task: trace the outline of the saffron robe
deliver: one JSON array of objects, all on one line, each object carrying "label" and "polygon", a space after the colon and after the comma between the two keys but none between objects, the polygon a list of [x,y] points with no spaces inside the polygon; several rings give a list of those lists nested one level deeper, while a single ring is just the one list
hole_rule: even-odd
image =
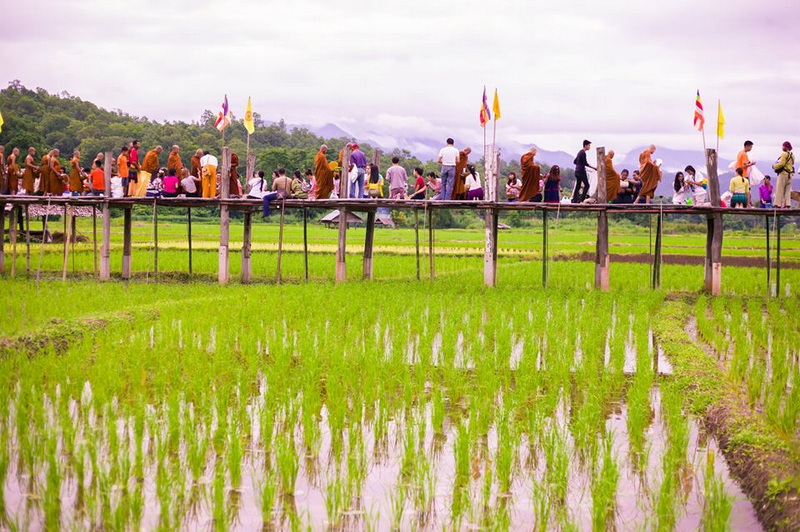
[{"label": "saffron robe", "polygon": [[183,164],[179,153],[171,152],[168,157],[167,166],[167,170],[174,169],[175,171],[175,175],[180,177],[180,172],[183,168]]},{"label": "saffron robe", "polygon": [[534,163],[534,159],[535,155],[529,152],[523,155],[520,159],[522,188],[520,190],[518,201],[530,201],[539,194],[540,190],[541,169],[540,165]]},{"label": "saffron robe", "polygon": [[662,177],[661,170],[652,162],[650,150],[646,149],[639,155],[640,169],[640,177],[642,181],[642,185],[639,196],[653,199],[655,191]]},{"label": "saffron robe", "polygon": [[456,162],[455,171],[455,177],[453,187],[452,195],[450,199],[456,200],[457,199],[466,199],[467,189],[465,181],[466,180],[466,176],[468,160],[468,154],[463,151],[459,151],[459,156]]},{"label": "saffron robe", "polygon": [[73,157],[70,161],[71,171],[70,169],[69,184],[69,188],[70,192],[81,194],[83,187],[82,180],[80,172],[79,162],[77,158]]},{"label": "saffron robe", "polygon": [[314,174],[317,182],[317,190],[316,199],[328,199],[333,189],[333,181],[334,175],[330,167],[325,154],[320,150],[316,155],[314,161],[314,166],[315,170]]},{"label": "saffron robe", "polygon": [[7,157],[6,165],[7,187],[10,195],[14,195],[18,192],[19,166],[13,153]]},{"label": "saffron robe", "polygon": [[606,199],[607,203],[610,203],[616,199],[618,195],[620,187],[620,177],[613,166],[612,158],[606,154],[605,161],[606,187]]},{"label": "saffron robe", "polygon": [[35,166],[34,158],[30,155],[27,155],[25,161],[25,168],[22,179],[22,187],[26,192],[28,194],[33,194],[34,190],[35,182],[34,166]]}]

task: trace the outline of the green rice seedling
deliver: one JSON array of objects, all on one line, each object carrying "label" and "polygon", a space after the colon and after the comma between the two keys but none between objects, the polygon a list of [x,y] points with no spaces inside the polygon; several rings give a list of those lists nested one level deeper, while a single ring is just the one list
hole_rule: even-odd
[{"label": "green rice seedling", "polygon": [[277,441],[276,452],[276,461],[281,487],[281,494],[285,497],[294,495],[296,482],[299,469],[299,461],[291,434],[282,434]]},{"label": "green rice seedling", "polygon": [[548,491],[550,502],[557,508],[563,508],[566,503],[566,498],[568,486],[569,472],[569,457],[567,451],[567,443],[564,437],[559,434],[559,430],[552,426],[544,435],[542,445],[543,450],[546,461],[546,468],[544,476],[545,483]]},{"label": "green rice seedling", "polygon": [[275,508],[275,504],[277,499],[278,481],[276,474],[272,471],[267,471],[261,480],[259,485],[257,482],[253,489],[257,495],[262,521],[262,527],[266,530],[271,529],[274,519],[273,512]]},{"label": "green rice seedling", "polygon": [[61,487],[63,478],[60,468],[57,453],[57,442],[55,436],[50,436],[47,441],[47,465],[46,482],[43,497],[44,521],[46,529],[51,530],[55,530],[60,528],[61,518]]},{"label": "green rice seedling", "polygon": [[390,522],[391,530],[396,531],[402,530],[403,517],[405,509],[406,502],[408,495],[408,490],[407,485],[401,482],[398,482],[390,497],[391,517]]},{"label": "green rice seedling", "polygon": [[592,526],[594,530],[606,530],[613,527],[613,523],[616,506],[616,497],[619,478],[619,471],[613,456],[613,450],[612,445],[613,437],[607,433],[602,442],[602,465],[598,465],[592,477],[591,493],[592,497]]},{"label": "green rice seedling", "polygon": [[226,510],[225,495],[225,467],[222,459],[219,457],[215,460],[212,493],[212,507],[211,511],[213,528],[218,531],[229,530],[229,516]]},{"label": "green rice seedling", "polygon": [[733,497],[727,494],[723,480],[715,474],[715,453],[710,449],[707,454],[706,466],[704,474],[704,493],[705,495],[701,522],[704,531],[713,532],[723,532],[730,529],[729,521],[733,503]]},{"label": "green rice seedling", "polygon": [[242,475],[242,465],[243,455],[242,442],[238,427],[234,425],[229,435],[229,440],[227,452],[228,470],[229,470],[231,486],[232,489],[238,491],[241,483]]}]

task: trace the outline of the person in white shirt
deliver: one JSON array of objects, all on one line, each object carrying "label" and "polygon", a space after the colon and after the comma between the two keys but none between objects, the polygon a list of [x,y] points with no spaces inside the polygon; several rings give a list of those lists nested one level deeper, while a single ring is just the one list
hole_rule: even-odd
[{"label": "person in white shirt", "polygon": [[261,199],[270,192],[270,188],[265,178],[265,174],[263,170],[259,170],[257,174],[248,182],[248,192],[247,197],[251,199]]},{"label": "person in white shirt", "polygon": [[441,149],[438,156],[437,161],[441,166],[441,198],[446,200],[451,198],[455,179],[455,171],[456,165],[459,155],[458,149],[454,147],[454,141],[451,137],[446,140],[447,146]]},{"label": "person in white shirt", "polygon": [[674,194],[672,203],[678,205],[684,205],[687,203],[687,199],[692,196],[691,186],[687,183],[685,181],[683,172],[677,172],[673,184]]},{"label": "person in white shirt", "polygon": [[467,165],[467,173],[465,181],[465,185],[467,189],[467,200],[484,200],[484,194],[479,174],[475,169],[474,165],[469,165]]},{"label": "person in white shirt", "polygon": [[210,151],[203,151],[204,155],[200,158],[200,163],[202,175],[202,198],[214,198],[216,194],[217,174],[218,161],[216,157],[208,152]]}]

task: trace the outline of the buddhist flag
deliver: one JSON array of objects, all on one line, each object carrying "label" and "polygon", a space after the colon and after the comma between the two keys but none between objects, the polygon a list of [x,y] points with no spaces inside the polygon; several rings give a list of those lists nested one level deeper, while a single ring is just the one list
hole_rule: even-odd
[{"label": "buddhist flag", "polygon": [[495,121],[501,118],[501,113],[498,92],[496,88],[495,90],[492,109],[494,114],[494,119]]},{"label": "buddhist flag", "polygon": [[0,111],[0,132],[2,132],[2,127],[4,123],[3,116],[2,118],[2,114]]},{"label": "buddhist flag", "polygon": [[222,132],[230,123],[231,121],[231,114],[229,108],[227,96],[226,94],[215,124],[215,128]]},{"label": "buddhist flag", "polygon": [[698,89],[696,99],[696,104],[694,114],[694,127],[699,131],[703,131],[705,122],[704,115],[704,110]]},{"label": "buddhist flag", "polygon": [[480,124],[483,128],[487,122],[491,120],[491,114],[489,109],[485,85],[484,87],[482,101],[480,112]]},{"label": "buddhist flag", "polygon": [[717,137],[720,139],[724,139],[725,134],[724,131],[725,120],[721,106],[721,103],[718,99],[718,110],[717,133]]},{"label": "buddhist flag", "polygon": [[254,131],[254,123],[251,103],[251,99],[249,96],[248,99],[246,110],[244,117],[244,126],[248,133],[248,134],[252,134]]}]

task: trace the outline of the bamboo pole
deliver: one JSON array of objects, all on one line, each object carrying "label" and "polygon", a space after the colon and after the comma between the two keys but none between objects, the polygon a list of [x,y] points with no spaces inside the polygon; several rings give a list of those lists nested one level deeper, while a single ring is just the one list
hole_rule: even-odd
[{"label": "bamboo pole", "polygon": [[308,238],[307,231],[308,209],[307,207],[303,207],[303,237],[304,259],[304,274],[305,282],[308,282],[309,278],[308,255]]},{"label": "bamboo pole", "polygon": [[187,207],[187,227],[188,249],[189,271],[190,277],[193,273],[192,240],[192,222],[191,207]]},{"label": "bamboo pole", "polygon": [[25,208],[25,217],[26,249],[26,276],[30,277],[31,265],[31,251],[30,228],[30,224],[29,207],[26,203]]},{"label": "bamboo pole", "polygon": [[419,281],[421,277],[420,268],[420,250],[419,227],[419,222],[418,209],[414,208],[414,213],[415,242],[416,266],[416,279]]},{"label": "bamboo pole", "polygon": [[[229,206],[222,204],[220,207],[220,237],[218,263],[218,280],[219,284],[224,285],[228,283],[229,279],[229,239],[230,221]],[[230,147],[224,146],[222,152],[223,163],[222,166],[222,174],[220,184],[220,200],[226,200],[229,198],[230,156]]]},{"label": "bamboo pole", "polygon": [[282,258],[283,240],[284,228],[285,206],[285,196],[281,203],[281,212],[279,230],[278,252],[277,261],[276,283],[280,285],[282,281],[281,268]]},{"label": "bamboo pole", "polygon": [[104,178],[105,190],[103,206],[103,241],[101,254],[100,271],[100,280],[110,280],[110,236],[111,228],[110,207],[109,200],[110,202],[111,190],[110,185],[112,169],[112,152],[106,151],[104,159]]}]

